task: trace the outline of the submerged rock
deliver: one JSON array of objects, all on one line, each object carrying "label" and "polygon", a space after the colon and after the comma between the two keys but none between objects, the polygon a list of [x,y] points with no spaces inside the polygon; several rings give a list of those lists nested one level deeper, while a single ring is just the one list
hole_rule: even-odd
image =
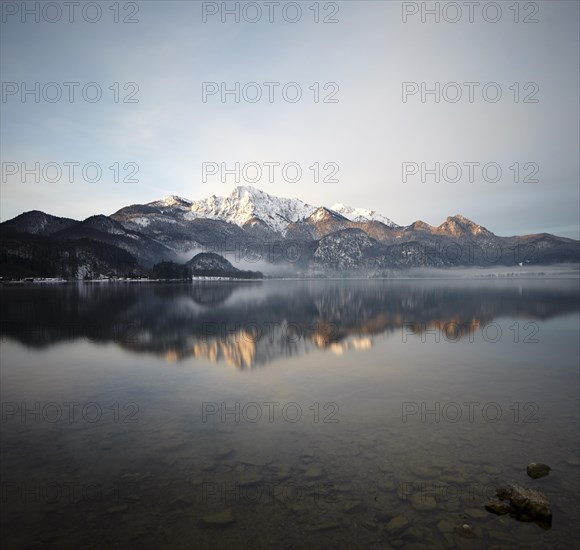
[{"label": "submerged rock", "polygon": [[497,515],[504,515],[510,512],[510,507],[509,503],[496,499],[485,504],[485,509],[490,512]]},{"label": "submerged rock", "polygon": [[396,488],[396,485],[394,481],[390,480],[381,480],[376,483],[376,487],[382,491],[387,492],[394,492]]},{"label": "submerged rock", "polygon": [[231,509],[227,509],[220,512],[212,514],[205,515],[202,519],[202,524],[209,527],[214,526],[225,526],[230,524],[235,523],[235,518]]},{"label": "submerged rock", "polygon": [[470,517],[474,519],[481,519],[487,517],[488,517],[485,511],[485,510],[478,508],[471,508],[466,510],[465,509],[465,514]]},{"label": "submerged rock", "polygon": [[420,465],[418,466],[414,466],[410,467],[410,472],[415,476],[424,479],[431,479],[436,478],[441,474],[440,469],[429,465]]},{"label": "submerged rock", "polygon": [[[520,486],[521,485],[513,484],[498,489],[496,493],[499,500],[509,502],[509,513],[515,519],[521,521],[532,521],[544,528],[550,528],[552,519],[552,511],[550,503],[546,496],[536,490]],[[506,508],[501,508],[496,500],[486,504],[486,508],[493,513],[499,513],[495,510],[503,511]]]},{"label": "submerged rock", "polygon": [[300,461],[305,464],[309,464],[314,460],[315,456],[314,452],[312,451],[305,451],[300,454]]},{"label": "submerged rock", "polygon": [[318,532],[331,530],[340,528],[341,527],[340,523],[339,523],[335,521],[327,521],[311,527],[307,531],[314,532]]},{"label": "submerged rock", "polygon": [[412,495],[411,502],[412,506],[415,510],[422,511],[426,511],[433,510],[437,508],[437,503],[436,499],[431,496],[427,496],[419,493]]},{"label": "submerged rock", "polygon": [[247,465],[261,468],[266,466],[269,462],[268,458],[265,459],[260,457],[251,457],[253,458],[248,458],[241,461],[242,463]]},{"label": "submerged rock", "polygon": [[311,467],[305,471],[304,476],[306,479],[310,479],[312,480],[321,478],[323,474],[322,469],[318,467]]},{"label": "submerged rock", "polygon": [[400,515],[390,520],[386,527],[387,531],[392,534],[397,534],[403,531],[407,527],[411,524],[405,516]]},{"label": "submerged rock", "polygon": [[502,473],[502,471],[500,467],[493,465],[485,465],[483,468],[484,472],[490,475],[498,475]]},{"label": "submerged rock", "polygon": [[356,513],[360,513],[365,511],[365,506],[363,502],[359,501],[355,501],[351,502],[347,502],[344,507],[343,509],[345,513],[351,514]]},{"label": "submerged rock", "polygon": [[248,473],[244,475],[239,479],[239,487],[250,487],[262,484],[265,478],[258,474]]},{"label": "submerged rock", "polygon": [[529,463],[526,469],[528,476],[534,479],[538,479],[543,477],[548,476],[551,470],[550,466],[542,463]]},{"label": "submerged rock", "polygon": [[455,532],[459,535],[465,538],[477,538],[477,535],[474,530],[472,526],[466,523],[459,526],[455,527]]}]

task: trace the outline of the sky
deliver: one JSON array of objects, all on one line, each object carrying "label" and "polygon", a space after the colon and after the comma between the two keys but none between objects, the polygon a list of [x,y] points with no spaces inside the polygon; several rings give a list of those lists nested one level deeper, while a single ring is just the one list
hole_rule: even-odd
[{"label": "sky", "polygon": [[80,220],[97,213],[111,214],[126,205],[146,203],[172,194],[195,199],[229,194],[236,185],[253,185],[274,196],[295,197],[316,206],[339,203],[376,210],[402,226],[419,219],[437,226],[449,215],[462,214],[502,236],[546,232],[580,239],[579,2],[571,1],[500,3],[480,2],[471,14],[465,2],[342,1],[338,2],[211,2],[154,0],[138,2],[93,2],[73,8],[57,2],[3,2],[0,26],[2,169],[0,219],[4,221],[31,209]]}]

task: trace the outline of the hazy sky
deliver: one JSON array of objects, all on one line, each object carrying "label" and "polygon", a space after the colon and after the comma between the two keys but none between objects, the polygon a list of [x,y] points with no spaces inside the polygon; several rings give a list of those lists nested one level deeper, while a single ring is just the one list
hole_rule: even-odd
[{"label": "hazy sky", "polygon": [[[237,185],[233,175],[221,181],[221,172],[202,181],[202,163],[257,163],[263,168],[262,181],[250,181],[256,174],[251,166],[240,174],[239,185],[251,184],[273,195],[302,198],[307,204],[330,206],[338,202],[377,210],[399,224],[408,224],[419,219],[438,226],[449,215],[461,213],[501,235],[544,231],[579,238],[579,2],[519,2],[519,13],[505,1],[500,15],[490,1],[473,8],[473,23],[464,2],[441,2],[440,23],[420,11],[435,8],[435,2],[300,2],[302,16],[298,19],[295,3],[226,2],[228,10],[239,10],[240,23],[232,13],[222,22],[222,2],[91,2],[84,12],[75,7],[72,24],[66,6],[55,2],[3,2],[1,23],[2,153],[1,220],[34,209],[80,219],[96,213],[110,214],[128,204],[145,203],[172,194],[194,199],[227,194]],[[222,103],[219,92],[202,101],[202,90],[250,84],[238,104],[231,93]],[[421,181],[421,162],[429,169],[450,163],[460,164],[462,177],[456,182],[456,165],[450,164],[438,183],[430,173]],[[321,181],[336,162],[335,182],[314,182],[314,170],[308,168],[319,162]],[[302,177],[295,184],[291,166],[283,177],[281,165],[296,162],[302,169]],[[442,91],[437,103],[431,93],[421,102],[421,88],[435,89],[436,82]],[[299,83],[303,97],[292,103],[297,87],[285,87],[286,100],[281,89],[289,82]],[[269,182],[266,162],[277,162],[274,182]],[[402,162],[420,173],[402,178]],[[34,172],[21,174],[22,165],[32,171],[40,163],[39,183]],[[103,170],[100,181],[93,182],[96,163]],[[76,163],[73,182],[68,181],[69,163]],[[411,94],[402,100],[403,81]],[[103,97],[91,103],[99,86]],[[503,174],[494,184],[498,164]],[[34,5],[38,5],[39,22],[35,22]],[[263,98],[251,103],[259,89]],[[114,166],[118,166],[119,182],[115,182]],[[481,167],[489,163],[485,178]],[[501,99],[492,101],[501,88]]]}]

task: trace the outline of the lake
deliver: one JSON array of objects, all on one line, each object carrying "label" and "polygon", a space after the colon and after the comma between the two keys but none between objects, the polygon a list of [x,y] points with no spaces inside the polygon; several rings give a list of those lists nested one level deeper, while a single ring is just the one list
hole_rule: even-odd
[{"label": "lake", "polygon": [[[5,285],[1,289],[2,496],[3,548],[346,548],[570,548],[578,538],[580,477],[579,450],[579,280],[538,278],[514,280],[372,280],[157,283],[78,283],[46,285]],[[551,526],[490,513],[483,507],[506,482],[540,490],[550,501],[553,513]],[[551,466],[549,476],[533,480],[525,471],[531,461]]]}]

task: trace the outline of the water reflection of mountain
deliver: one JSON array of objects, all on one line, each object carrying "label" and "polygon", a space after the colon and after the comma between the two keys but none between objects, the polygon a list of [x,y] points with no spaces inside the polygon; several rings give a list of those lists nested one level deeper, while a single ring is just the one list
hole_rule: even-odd
[{"label": "water reflection of mountain", "polygon": [[231,365],[242,368],[265,364],[277,358],[305,353],[312,349],[328,349],[339,354],[348,349],[365,349],[372,345],[373,336],[402,330],[403,323],[414,323],[417,329],[443,325],[447,323],[484,325],[501,316],[537,320],[579,311],[580,294],[577,281],[563,281],[523,281],[504,283],[476,283],[413,281],[276,281],[261,283],[206,282],[191,284],[99,284],[5,287],[0,290],[3,313],[0,327],[2,338],[9,337],[31,347],[39,348],[67,340],[86,338],[96,342],[114,342],[131,351],[156,354],[173,360],[194,356],[216,361],[224,360]]}]

